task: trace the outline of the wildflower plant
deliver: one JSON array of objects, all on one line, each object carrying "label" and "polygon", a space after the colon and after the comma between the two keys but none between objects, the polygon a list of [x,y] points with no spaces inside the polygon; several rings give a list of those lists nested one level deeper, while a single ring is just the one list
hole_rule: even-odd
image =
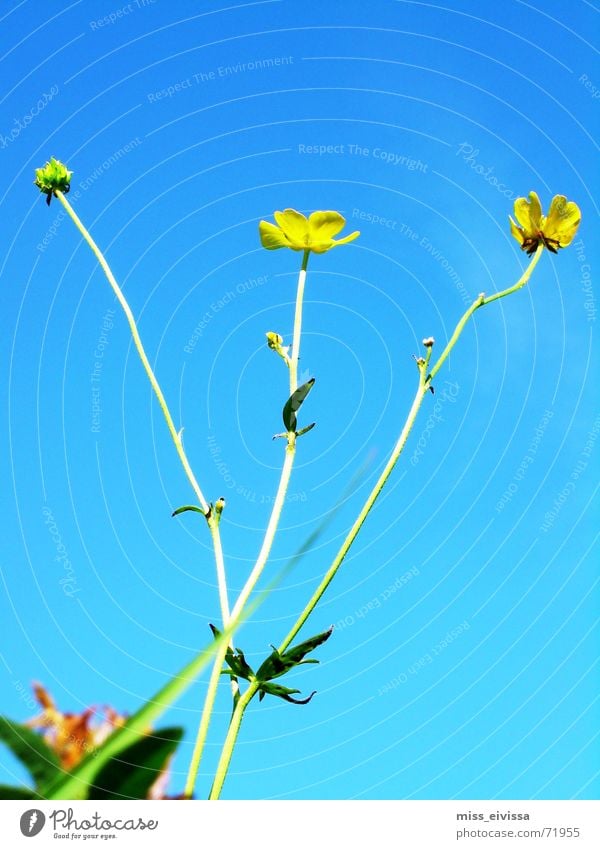
[{"label": "wildflower plant", "polygon": [[[435,340],[430,336],[423,337],[422,350],[416,356],[415,394],[406,417],[382,471],[335,556],[287,634],[257,666],[251,667],[236,640],[237,629],[255,610],[282,575],[277,576],[258,594],[254,593],[267,566],[287,494],[300,438],[310,433],[315,423],[304,418],[316,377],[298,385],[298,367],[301,346],[304,294],[310,257],[350,243],[360,237],[357,231],[337,239],[347,222],[338,211],[314,211],[308,217],[291,208],[273,213],[274,222],[260,221],[258,229],[262,246],[269,251],[285,248],[300,254],[292,338],[287,340],[275,330],[266,331],[267,348],[281,358],[287,371],[288,388],[281,415],[284,431],[275,435],[283,444],[283,457],[278,486],[260,550],[237,598],[230,603],[221,535],[221,518],[227,507],[222,497],[210,502],[198,483],[185,452],[181,436],[145,352],[132,311],[100,249],[66,198],[72,172],[54,158],[43,167],[37,170],[35,184],[48,199],[57,198],[97,258],[126,317],[138,355],[158,401],[178,457],[196,500],[173,510],[173,517],[189,512],[202,514],[212,541],[218,589],[220,624],[211,626],[214,639],[131,718],[114,715],[111,728],[92,756],[77,756],[71,770],[60,775],[56,752],[44,753],[40,747],[47,745],[49,716],[58,729],[65,729],[65,720],[47,699],[44,715],[33,723],[44,728],[46,743],[39,739],[28,764],[37,786],[33,792],[22,788],[5,788],[4,792],[22,798],[28,793],[53,799],[94,798],[103,771],[113,769],[142,743],[150,723],[190,685],[204,667],[212,663],[184,791],[186,799],[197,794],[197,779],[209,732],[219,682],[227,680],[231,689],[232,713],[208,797],[212,800],[221,796],[245,712],[257,695],[260,703],[267,695],[297,705],[307,705],[314,695],[286,685],[286,675],[296,667],[318,663],[317,653],[332,636],[331,627],[298,641],[299,635],[336,575],[398,461],[426,396],[435,391],[435,380],[473,314],[482,307],[513,294],[527,284],[545,249],[555,253],[571,244],[581,220],[578,206],[561,195],[555,195],[545,217],[535,191],[515,202],[509,230],[531,259],[515,285],[488,295],[482,292],[465,311],[439,355],[434,358]],[[0,737],[18,754],[15,726],[0,725]],[[45,756],[53,766],[53,775],[39,777],[39,761]],[[79,733],[85,740],[92,733],[80,716]],[[179,739],[176,729],[168,737],[170,755]],[[138,759],[132,762],[148,772],[150,761]],[[165,765],[154,762],[156,779]],[[27,726],[28,740],[35,733]]]}]

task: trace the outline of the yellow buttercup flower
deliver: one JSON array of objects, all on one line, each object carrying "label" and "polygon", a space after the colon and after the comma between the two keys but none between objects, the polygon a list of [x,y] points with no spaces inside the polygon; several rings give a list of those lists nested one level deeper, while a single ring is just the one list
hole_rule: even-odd
[{"label": "yellow buttercup flower", "polygon": [[359,236],[358,230],[343,238],[336,241],[333,237],[342,230],[346,222],[343,216],[335,211],[315,211],[308,218],[294,209],[287,209],[282,212],[278,210],[273,214],[278,226],[263,220],[259,225],[259,232],[262,245],[269,250],[273,250],[286,247],[296,251],[311,251],[315,253],[323,253],[334,247],[351,242]]},{"label": "yellow buttercup flower", "polygon": [[548,216],[543,216],[539,199],[535,192],[529,192],[529,200],[523,197],[516,200],[514,206],[514,211],[518,224],[509,216],[512,235],[529,255],[533,254],[541,242],[553,253],[557,253],[559,248],[567,247],[573,239],[577,231],[581,218],[581,214],[577,205],[562,195],[556,195],[552,200]]}]

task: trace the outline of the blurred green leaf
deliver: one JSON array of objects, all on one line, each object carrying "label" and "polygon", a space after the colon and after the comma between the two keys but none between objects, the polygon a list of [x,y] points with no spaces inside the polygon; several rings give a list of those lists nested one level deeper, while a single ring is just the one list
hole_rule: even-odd
[{"label": "blurred green leaf", "polygon": [[287,431],[296,431],[297,421],[296,414],[315,383],[315,378],[311,378],[310,380],[298,388],[290,397],[284,406],[282,416],[284,425]]},{"label": "blurred green leaf", "polygon": [[4,800],[15,799],[36,799],[40,797],[37,794],[29,788],[23,787],[4,785],[0,785],[0,799]]},{"label": "blurred green leaf", "polygon": [[118,757],[111,758],[97,774],[90,789],[88,798],[93,799],[121,800],[128,799],[146,799],[150,788],[166,765],[168,759],[175,751],[184,733],[184,728],[175,727],[153,731],[122,751]]},{"label": "blurred green leaf", "polygon": [[27,726],[12,721],[4,717],[0,717],[0,738],[9,748],[12,752],[29,771],[36,787],[44,785],[62,774],[62,770],[58,757],[37,732]]}]

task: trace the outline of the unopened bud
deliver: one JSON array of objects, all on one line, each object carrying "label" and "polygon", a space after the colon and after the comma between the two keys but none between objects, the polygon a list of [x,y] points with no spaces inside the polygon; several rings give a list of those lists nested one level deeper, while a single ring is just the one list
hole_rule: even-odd
[{"label": "unopened bud", "polygon": [[266,334],[268,347],[274,350],[276,350],[282,346],[283,340],[282,336],[274,332],[267,332]]},{"label": "unopened bud", "polygon": [[289,364],[289,346],[283,346],[283,338],[280,334],[273,332],[267,332],[266,335],[268,347],[284,359],[285,362]]}]

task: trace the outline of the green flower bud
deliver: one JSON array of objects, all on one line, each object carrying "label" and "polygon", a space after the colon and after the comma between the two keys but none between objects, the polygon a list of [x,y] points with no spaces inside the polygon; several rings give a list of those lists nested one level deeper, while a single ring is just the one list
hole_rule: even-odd
[{"label": "green flower bud", "polygon": [[47,195],[47,204],[49,205],[52,197],[57,189],[65,194],[69,192],[71,179],[73,172],[68,170],[64,164],[52,157],[43,167],[35,170],[36,177],[34,184],[39,188],[41,192]]}]

